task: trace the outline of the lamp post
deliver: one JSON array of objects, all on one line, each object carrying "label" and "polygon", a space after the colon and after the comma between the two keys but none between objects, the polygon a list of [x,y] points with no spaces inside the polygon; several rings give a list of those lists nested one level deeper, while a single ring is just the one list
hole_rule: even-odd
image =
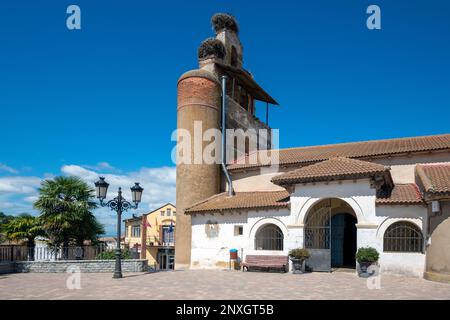
[{"label": "lamp post", "polygon": [[142,194],[144,189],[137,183],[131,188],[132,197],[132,201],[134,205],[126,200],[122,195],[122,191],[119,186],[118,192],[118,196],[108,202],[104,203],[109,185],[106,181],[104,177],[100,177],[99,181],[95,182],[96,192],[97,197],[100,201],[100,205],[103,207],[108,207],[112,210],[117,212],[117,241],[115,253],[115,269],[114,273],[113,278],[122,278],[121,261],[121,249],[120,245],[121,233],[121,218],[122,212],[126,211],[130,209],[137,209],[140,202],[142,198]]}]

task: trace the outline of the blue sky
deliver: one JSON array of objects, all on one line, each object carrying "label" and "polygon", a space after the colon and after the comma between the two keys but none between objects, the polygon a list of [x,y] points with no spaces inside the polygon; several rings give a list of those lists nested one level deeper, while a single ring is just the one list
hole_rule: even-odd
[{"label": "blue sky", "polygon": [[[197,67],[197,48],[201,41],[213,35],[210,18],[214,12],[229,12],[236,16],[240,25],[245,67],[253,73],[256,80],[282,105],[271,110],[270,125],[280,130],[280,147],[287,147],[443,133],[450,133],[450,18],[450,2],[433,0],[357,1],[353,0],[277,1],[200,0],[192,1],[117,1],[5,0],[0,3],[0,107],[1,113],[0,140],[0,211],[7,213],[32,212],[31,205],[41,178],[64,174],[78,175],[90,182],[101,172],[117,186],[129,187],[136,178],[144,184],[146,199],[141,212],[175,199],[175,176],[170,154],[174,144],[169,138],[176,125],[176,81],[183,72]],[[80,5],[82,30],[71,31],[66,28],[66,7],[71,4]],[[382,30],[366,29],[366,9],[372,3],[381,7]],[[114,226],[114,214],[98,211],[109,231]]]}]

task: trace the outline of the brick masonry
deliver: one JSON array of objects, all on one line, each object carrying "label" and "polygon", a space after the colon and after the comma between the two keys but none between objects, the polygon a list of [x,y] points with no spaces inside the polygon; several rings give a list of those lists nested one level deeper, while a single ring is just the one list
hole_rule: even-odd
[{"label": "brick masonry", "polygon": [[[67,272],[69,267],[79,267],[80,272],[91,273],[114,272],[115,260],[70,260],[66,261],[31,261],[15,262],[14,271],[18,273],[63,273]],[[122,260],[122,272],[146,272],[148,267],[147,260],[139,259],[135,259],[131,260]]]}]

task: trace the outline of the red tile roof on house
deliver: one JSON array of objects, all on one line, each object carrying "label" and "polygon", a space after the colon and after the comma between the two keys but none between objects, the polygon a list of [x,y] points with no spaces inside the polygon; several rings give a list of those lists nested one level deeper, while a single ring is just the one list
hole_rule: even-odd
[{"label": "red tile roof on house", "polygon": [[396,184],[389,195],[385,197],[377,197],[376,202],[377,205],[405,205],[414,204],[412,205],[420,204],[424,204],[421,193],[417,185],[413,183],[408,184]]},{"label": "red tile roof on house", "polygon": [[446,196],[450,195],[450,163],[435,163],[437,164],[416,165],[416,173],[420,181],[423,186],[424,192],[429,195],[437,196],[441,195]]},{"label": "red tile roof on house", "polygon": [[289,204],[289,193],[286,191],[266,191],[262,192],[237,192],[234,196],[229,197],[227,192],[216,195],[195,204],[185,210],[185,213],[190,214],[194,213],[217,212],[228,210],[243,209],[251,210],[276,208],[288,208]]},{"label": "red tile roof on house", "polygon": [[272,182],[279,185],[286,185],[291,184],[324,181],[347,179],[367,178],[379,174],[383,174],[389,172],[389,167],[369,162],[341,157],[337,157],[297,169],[272,178]]},{"label": "red tile roof on house", "polygon": [[[279,165],[284,166],[291,166],[313,163],[326,160],[335,157],[344,157],[360,159],[369,159],[375,157],[385,157],[420,152],[431,151],[450,150],[450,134],[444,134],[440,135],[426,136],[380,140],[336,144],[317,146],[282,149],[268,151],[270,155],[272,152],[277,154],[279,159]],[[257,153],[256,156],[251,155],[239,160],[235,163],[228,166],[229,170],[246,170],[263,166],[260,162],[251,160],[253,157],[258,158]]]}]

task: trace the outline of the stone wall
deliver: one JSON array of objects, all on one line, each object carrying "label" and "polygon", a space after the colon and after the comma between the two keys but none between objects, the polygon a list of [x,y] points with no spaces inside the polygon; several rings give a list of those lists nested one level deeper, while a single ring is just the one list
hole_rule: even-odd
[{"label": "stone wall", "polygon": [[14,262],[0,262],[0,274],[14,273]]},{"label": "stone wall", "polygon": [[425,278],[431,280],[446,282],[450,282],[450,201],[441,201],[441,211],[438,215],[430,213],[430,230],[429,230],[431,238],[427,246],[426,269]]},{"label": "stone wall", "polygon": [[[15,272],[22,273],[34,272],[39,273],[63,273],[67,272],[69,267],[78,267],[81,272],[91,273],[110,272],[114,272],[115,260],[69,260],[67,261],[29,261],[15,262]],[[122,260],[122,272],[143,272],[147,271],[147,260],[139,259],[135,259],[131,260]]]}]

